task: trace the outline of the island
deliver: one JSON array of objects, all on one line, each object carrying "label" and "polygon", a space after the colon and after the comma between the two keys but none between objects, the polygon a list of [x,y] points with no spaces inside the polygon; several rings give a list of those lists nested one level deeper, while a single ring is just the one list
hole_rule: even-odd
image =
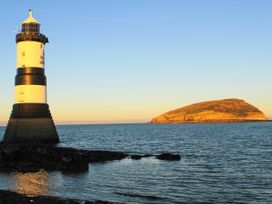
[{"label": "island", "polygon": [[152,119],[150,123],[155,124],[166,124],[189,123],[204,123],[237,122],[241,122],[264,121],[268,121],[268,119],[263,112],[262,112],[257,108],[241,99],[225,99],[221,100],[216,100],[204,102],[197,103],[180,108],[167,112],[159,116]]}]

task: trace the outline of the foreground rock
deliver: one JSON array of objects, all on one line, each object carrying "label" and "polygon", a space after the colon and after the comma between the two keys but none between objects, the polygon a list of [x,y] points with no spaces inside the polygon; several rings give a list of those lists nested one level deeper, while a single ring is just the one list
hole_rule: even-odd
[{"label": "foreground rock", "polygon": [[[120,160],[126,158],[130,156],[133,159],[140,159],[144,157],[150,157],[154,155],[131,155],[122,152],[90,150],[80,150],[72,148],[56,147],[47,145],[35,144],[0,144],[0,171],[11,172],[36,172],[42,169],[49,171],[76,172],[80,172],[87,171],[90,163],[103,162],[116,160]],[[155,156],[155,158],[165,160],[178,160],[177,155],[167,154],[166,157],[162,155]]]},{"label": "foreground rock", "polygon": [[28,197],[22,194],[19,194],[11,191],[1,190],[0,191],[0,204],[34,204],[32,203],[39,204],[110,204],[111,202],[95,200],[93,201],[88,201],[76,200],[60,198],[58,197],[42,196]]},{"label": "foreground rock", "polygon": [[260,121],[268,121],[267,117],[258,109],[242,100],[236,99],[226,99],[224,100],[217,100],[205,102],[198,103],[187,106],[174,110],[170,111],[159,116],[151,120],[151,123],[156,124],[183,123],[191,123],[214,122],[237,122]]}]

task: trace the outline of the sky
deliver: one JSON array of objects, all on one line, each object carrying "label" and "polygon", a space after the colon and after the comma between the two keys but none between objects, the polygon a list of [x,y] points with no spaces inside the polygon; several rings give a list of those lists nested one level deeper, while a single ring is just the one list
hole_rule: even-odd
[{"label": "sky", "polygon": [[14,78],[16,74],[16,50],[15,35],[20,30],[21,24],[28,16],[28,9],[32,9],[34,17],[41,23],[41,32],[49,38],[45,53],[45,71],[47,78],[48,101],[54,120],[57,124],[76,123],[119,123],[147,122],[152,118],[173,109],[201,101],[229,98],[236,98],[243,99],[259,108],[270,118],[272,118],[272,25],[272,1],[268,0],[111,0],[82,0],[78,1],[68,0],[26,0],[22,1],[14,0],[0,2],[0,20],[1,24],[0,35],[0,59],[1,63],[0,86],[0,124],[6,124],[14,102],[13,94],[14,90]]}]

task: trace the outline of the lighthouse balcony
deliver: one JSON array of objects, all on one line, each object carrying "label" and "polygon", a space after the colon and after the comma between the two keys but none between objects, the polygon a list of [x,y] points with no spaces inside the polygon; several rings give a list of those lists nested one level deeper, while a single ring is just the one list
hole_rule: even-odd
[{"label": "lighthouse balcony", "polygon": [[16,43],[24,41],[35,41],[39,42],[44,43],[44,44],[49,42],[47,37],[45,35],[38,33],[32,32],[34,33],[30,32],[25,32],[21,33],[18,33],[16,36]]}]

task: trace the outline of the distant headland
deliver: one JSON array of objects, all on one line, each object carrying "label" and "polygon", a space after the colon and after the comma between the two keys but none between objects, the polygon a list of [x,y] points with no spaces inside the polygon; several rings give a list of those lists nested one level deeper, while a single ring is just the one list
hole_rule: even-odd
[{"label": "distant headland", "polygon": [[268,118],[259,109],[248,103],[243,100],[237,99],[225,99],[223,100],[216,100],[204,102],[197,103],[167,112],[159,116],[152,119],[150,123],[155,124],[165,124],[188,123],[209,123],[232,122],[239,122],[262,121],[268,121]]}]

